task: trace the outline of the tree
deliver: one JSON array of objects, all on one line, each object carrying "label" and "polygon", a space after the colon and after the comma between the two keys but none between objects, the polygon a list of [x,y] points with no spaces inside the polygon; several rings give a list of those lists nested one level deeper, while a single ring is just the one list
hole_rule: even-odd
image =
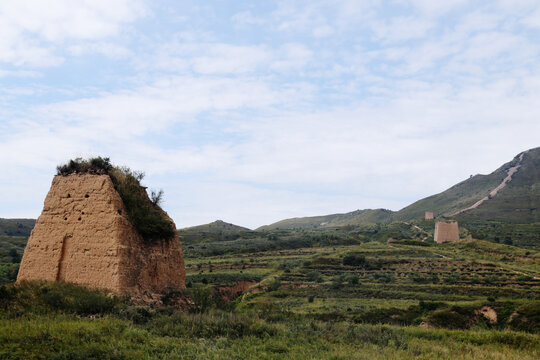
[{"label": "tree", "polygon": [[151,200],[154,205],[159,206],[160,206],[161,203],[163,199],[164,191],[161,189],[157,192],[153,190],[151,192]]}]

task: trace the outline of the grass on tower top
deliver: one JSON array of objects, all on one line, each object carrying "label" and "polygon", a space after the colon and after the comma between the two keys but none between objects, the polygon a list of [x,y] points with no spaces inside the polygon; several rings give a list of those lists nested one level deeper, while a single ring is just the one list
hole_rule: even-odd
[{"label": "grass on tower top", "polygon": [[139,233],[147,244],[153,243],[161,239],[168,240],[174,238],[176,231],[173,223],[159,205],[162,199],[163,191],[156,192],[152,192],[152,199],[149,198],[145,188],[140,183],[144,177],[144,173],[130,170],[128,167],[121,167],[115,166],[111,163],[109,158],[96,157],[87,159],[78,158],[70,160],[67,164],[57,166],[57,175],[66,176],[73,174],[84,174],[109,175],[126,208],[128,217]]}]

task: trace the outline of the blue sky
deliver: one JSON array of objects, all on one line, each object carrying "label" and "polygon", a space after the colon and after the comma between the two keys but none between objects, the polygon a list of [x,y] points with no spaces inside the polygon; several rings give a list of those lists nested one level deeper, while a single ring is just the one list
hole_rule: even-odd
[{"label": "blue sky", "polygon": [[8,0],[0,4],[0,217],[38,217],[57,165],[73,157],[110,156],[113,162],[146,172],[145,185],[165,191],[165,207],[180,228],[220,219],[253,228],[285,218],[382,207],[397,210],[415,200],[441,191],[475,173],[489,173],[521,151],[540,145],[540,2],[527,0],[473,1],[454,0],[334,1],[236,1],[52,0],[48,1]]}]

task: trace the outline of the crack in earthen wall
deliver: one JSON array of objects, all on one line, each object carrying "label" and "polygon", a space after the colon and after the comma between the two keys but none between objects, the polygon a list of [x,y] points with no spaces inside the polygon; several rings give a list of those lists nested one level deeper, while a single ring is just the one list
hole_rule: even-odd
[{"label": "crack in earthen wall", "polygon": [[67,244],[68,240],[71,236],[70,235],[66,235],[63,239],[58,262],[58,268],[56,277],[56,281],[63,281],[65,278],[65,272],[66,264],[65,260]]}]

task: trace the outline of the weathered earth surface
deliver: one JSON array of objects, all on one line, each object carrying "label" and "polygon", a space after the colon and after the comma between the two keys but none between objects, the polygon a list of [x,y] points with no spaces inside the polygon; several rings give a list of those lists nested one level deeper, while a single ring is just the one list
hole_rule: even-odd
[{"label": "weathered earth surface", "polygon": [[160,240],[150,244],[145,244],[142,238],[128,219],[125,207],[109,176],[84,174],[85,175],[55,176],[45,201],[43,210],[32,232],[23,256],[17,281],[32,280],[65,281],[108,290],[119,293],[127,293],[143,301],[153,301],[165,287],[180,289],[185,288],[185,271],[183,255],[178,236],[169,240]]}]

